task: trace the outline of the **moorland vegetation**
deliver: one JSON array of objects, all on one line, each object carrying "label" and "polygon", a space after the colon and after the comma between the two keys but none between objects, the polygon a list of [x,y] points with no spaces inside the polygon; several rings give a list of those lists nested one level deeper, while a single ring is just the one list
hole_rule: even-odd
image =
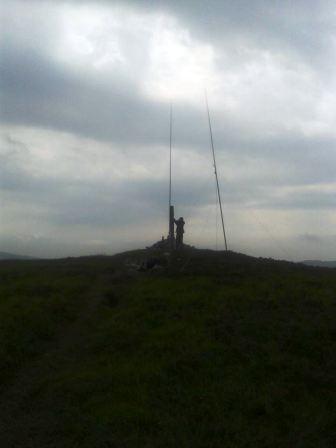
[{"label": "moorland vegetation", "polygon": [[167,260],[162,254],[150,254],[160,259],[159,268],[139,271],[133,267],[148,255],[148,251],[135,251],[113,256],[73,258],[60,260],[0,261],[0,447],[125,448],[203,448],[278,447],[331,448],[336,444],[336,270],[254,258],[232,253],[191,250]]}]

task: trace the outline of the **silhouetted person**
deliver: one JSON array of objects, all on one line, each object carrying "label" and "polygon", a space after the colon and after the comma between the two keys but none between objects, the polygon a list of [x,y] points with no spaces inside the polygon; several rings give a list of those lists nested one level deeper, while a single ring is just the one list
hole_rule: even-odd
[{"label": "silhouetted person", "polygon": [[174,219],[174,223],[176,224],[176,249],[181,249],[183,246],[183,237],[185,221],[184,221],[183,217],[181,217],[177,220]]}]

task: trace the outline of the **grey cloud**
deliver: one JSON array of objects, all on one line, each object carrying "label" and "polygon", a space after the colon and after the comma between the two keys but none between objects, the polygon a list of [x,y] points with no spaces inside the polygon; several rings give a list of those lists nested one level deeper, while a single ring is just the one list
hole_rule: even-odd
[{"label": "grey cloud", "polygon": [[144,8],[150,11],[157,10],[165,10],[175,15],[203,40],[216,41],[219,46],[225,44],[226,41],[237,48],[239,55],[239,48],[246,45],[285,55],[292,53],[308,65],[319,69],[322,61],[326,67],[330,67],[331,46],[334,33],[333,15],[334,11],[334,2],[327,0],[320,2],[313,0],[307,0],[272,2],[265,0],[256,0],[249,4],[244,0],[209,0],[205,2],[201,0],[170,0],[164,1],[142,0],[125,0],[131,5]]},{"label": "grey cloud", "polygon": [[327,243],[327,239],[325,237],[321,237],[320,235],[308,233],[304,233],[306,234],[298,235],[298,240],[301,240],[310,244],[323,244]]},{"label": "grey cloud", "polygon": [[[119,85],[113,85],[108,89],[90,80],[79,78],[47,60],[40,54],[31,52],[17,53],[17,49],[2,50],[2,58],[5,67],[2,74],[3,103],[2,116],[4,122],[58,129],[97,139],[128,145],[160,144],[166,146],[168,142],[168,104],[153,102],[138,95],[135,86],[130,85],[128,94],[123,90],[119,92]],[[275,159],[289,165],[289,175],[294,168],[295,174],[290,181],[286,175],[280,182],[319,182],[333,179],[333,171],[330,167],[331,163],[335,163],[336,154],[334,150],[335,140],[331,138],[307,138],[292,132],[271,137],[255,136],[244,129],[244,123],[235,122],[229,117],[215,116],[213,120],[214,136],[217,150],[237,157],[237,162],[244,161],[248,166],[249,160],[260,160],[261,171],[263,167],[263,160]],[[183,104],[174,105],[174,125],[173,144],[180,146],[184,145],[205,153],[209,147],[209,140],[205,112]],[[277,176],[272,175],[272,180],[277,183]]]},{"label": "grey cloud", "polygon": [[[86,79],[78,75],[74,75],[47,59],[43,54],[30,51],[24,52],[15,48],[1,48],[0,58],[4,67],[1,74],[2,102],[2,121],[10,123],[37,126],[72,132],[84,136],[121,143],[152,143],[167,144],[169,121],[169,106],[165,103],[151,101],[141,96],[134,85],[130,84],[126,87],[112,81],[110,86],[101,85],[99,79]],[[178,116],[174,131],[179,139],[179,144],[205,141],[207,137],[205,116],[186,105],[179,105],[174,108],[174,115]],[[190,129],[190,123],[204,122],[204,129],[196,128]]]},{"label": "grey cloud", "polygon": [[313,191],[315,192],[292,193],[288,194],[281,198],[273,198],[273,200],[269,199],[265,201],[261,200],[260,208],[264,207],[267,208],[280,209],[284,209],[288,210],[293,209],[300,210],[298,209],[309,210],[336,210],[336,198],[334,193],[320,191],[320,192]]},{"label": "grey cloud", "polygon": [[[150,100],[139,93],[137,85],[129,79],[124,81],[120,76],[113,77],[108,86],[104,79],[94,78],[68,70],[63,66],[54,62],[40,49],[19,46],[10,41],[0,49],[0,58],[3,63],[1,78],[1,85],[3,93],[2,108],[2,118],[5,122],[50,128],[67,131],[94,138],[111,141],[121,144],[157,144],[166,145],[168,138],[168,104]],[[322,140],[307,139],[289,132],[267,138],[256,135],[246,128],[243,120],[234,119],[228,114],[221,113],[219,119],[215,114],[213,122],[217,150],[255,157],[286,159],[298,165],[305,165],[309,151],[314,151],[313,146],[331,147],[334,142]],[[209,147],[208,132],[205,114],[202,103],[198,109],[182,103],[174,105],[174,144],[181,146],[185,145],[203,151]],[[331,150],[328,157],[332,156]],[[201,5],[197,4],[196,9]]]},{"label": "grey cloud", "polygon": [[[140,91],[137,77],[146,76],[142,73],[127,73],[117,67],[113,73],[93,73],[76,70],[57,60],[49,53],[56,36],[54,26],[47,26],[52,17],[36,18],[38,2],[31,2],[33,21],[41,30],[30,36],[23,19],[23,33],[17,28],[13,34],[8,26],[0,47],[2,101],[1,106],[2,121],[6,124],[28,126],[37,130],[44,128],[113,143],[118,149],[127,148],[130,156],[146,151],[146,147],[168,147],[169,106],[166,102],[148,98]],[[213,111],[213,126],[224,204],[227,209],[235,207],[240,210],[257,207],[269,210],[335,210],[336,204],[333,193],[316,190],[284,193],[288,187],[333,183],[336,163],[335,138],[326,135],[306,136],[300,131],[287,128],[255,130],[245,117],[243,101],[240,106],[242,114],[231,114],[228,107]],[[170,11],[193,37],[203,43],[209,43],[215,48],[217,69],[224,74],[229,54],[229,62],[239,67],[246,67],[254,59],[254,52],[266,52],[279,56],[285,66],[288,60],[304,64],[317,75],[316,82],[329,82],[328,76],[333,73],[334,35],[333,2],[316,0],[272,2],[259,0],[251,3],[242,0],[234,1],[129,1],[130,10]],[[53,178],[47,173],[36,175],[27,162],[31,159],[29,144],[8,133],[4,140],[5,149],[1,156],[1,186],[3,198],[15,205],[18,214],[22,203],[29,207],[31,215],[44,217],[46,226],[62,229],[86,226],[94,232],[103,227],[115,230],[138,223],[150,226],[159,217],[164,223],[167,203],[167,179],[126,179],[115,180],[104,177],[93,181],[84,177],[75,181],[70,178]],[[179,151],[190,150],[190,171],[174,180],[174,201],[178,213],[191,218],[196,209],[215,203],[215,195],[211,169],[208,131],[204,106],[179,101],[174,104],[173,144],[175,163],[178,163]],[[209,170],[209,181],[200,181],[191,158],[203,152],[209,155]],[[55,241],[38,240],[38,244],[58,254],[57,243],[66,254],[64,238]],[[144,52],[136,56],[136,41],[129,44],[137,65],[149,63]],[[20,8],[25,2],[15,2],[19,18]],[[116,4],[116,2],[90,2],[93,6],[102,3]],[[75,6],[82,2],[69,2]],[[81,244],[77,241],[72,250]]]},{"label": "grey cloud", "polygon": [[[49,224],[60,226],[82,226],[97,227],[108,226],[116,229],[135,222],[140,225],[154,219],[158,216],[165,217],[168,192],[166,179],[155,180],[151,179],[128,179],[114,180],[102,178],[96,181],[64,179],[52,179],[47,174],[37,177],[25,170],[20,160],[14,158],[10,164],[3,164],[1,183],[3,198],[19,204],[29,204],[34,214],[38,208]],[[262,185],[258,179],[247,179],[241,181],[233,180],[229,181],[221,180],[223,201],[225,208],[229,207],[277,209],[331,209],[336,206],[334,196],[330,193],[289,193],[278,197],[282,187],[274,185],[270,182]],[[209,178],[202,181],[191,177],[178,179],[174,185],[173,198],[177,213],[191,218],[195,211],[204,206],[215,205],[216,198],[214,184],[210,171]],[[7,137],[12,146],[25,147],[20,141],[12,142],[11,137]]]}]

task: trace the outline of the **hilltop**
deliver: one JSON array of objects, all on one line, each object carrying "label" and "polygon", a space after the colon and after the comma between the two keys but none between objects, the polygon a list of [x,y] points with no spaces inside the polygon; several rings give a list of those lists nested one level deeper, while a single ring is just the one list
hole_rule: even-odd
[{"label": "hilltop", "polygon": [[[0,444],[4,447],[58,447],[67,448],[140,447],[157,448],[194,447],[198,448],[247,447],[334,447],[336,421],[336,396],[330,392],[336,389],[336,271],[281,261],[254,258],[241,254],[190,249],[169,259],[163,252],[152,250],[131,251],[113,256],[80,257],[57,260],[9,260],[0,262],[0,337],[2,341],[0,363]],[[138,269],[148,259],[156,260],[151,269]]]}]

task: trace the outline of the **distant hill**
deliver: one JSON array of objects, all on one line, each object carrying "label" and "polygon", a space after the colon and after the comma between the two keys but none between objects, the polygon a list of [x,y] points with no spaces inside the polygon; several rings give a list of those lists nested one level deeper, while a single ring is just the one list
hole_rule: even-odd
[{"label": "distant hill", "polygon": [[336,268],[336,261],[330,261],[312,260],[303,260],[302,263],[309,266],[323,267],[332,268]]},{"label": "distant hill", "polygon": [[20,255],[4,252],[0,252],[0,260],[28,260],[37,259],[34,257],[27,256],[23,255]]}]

